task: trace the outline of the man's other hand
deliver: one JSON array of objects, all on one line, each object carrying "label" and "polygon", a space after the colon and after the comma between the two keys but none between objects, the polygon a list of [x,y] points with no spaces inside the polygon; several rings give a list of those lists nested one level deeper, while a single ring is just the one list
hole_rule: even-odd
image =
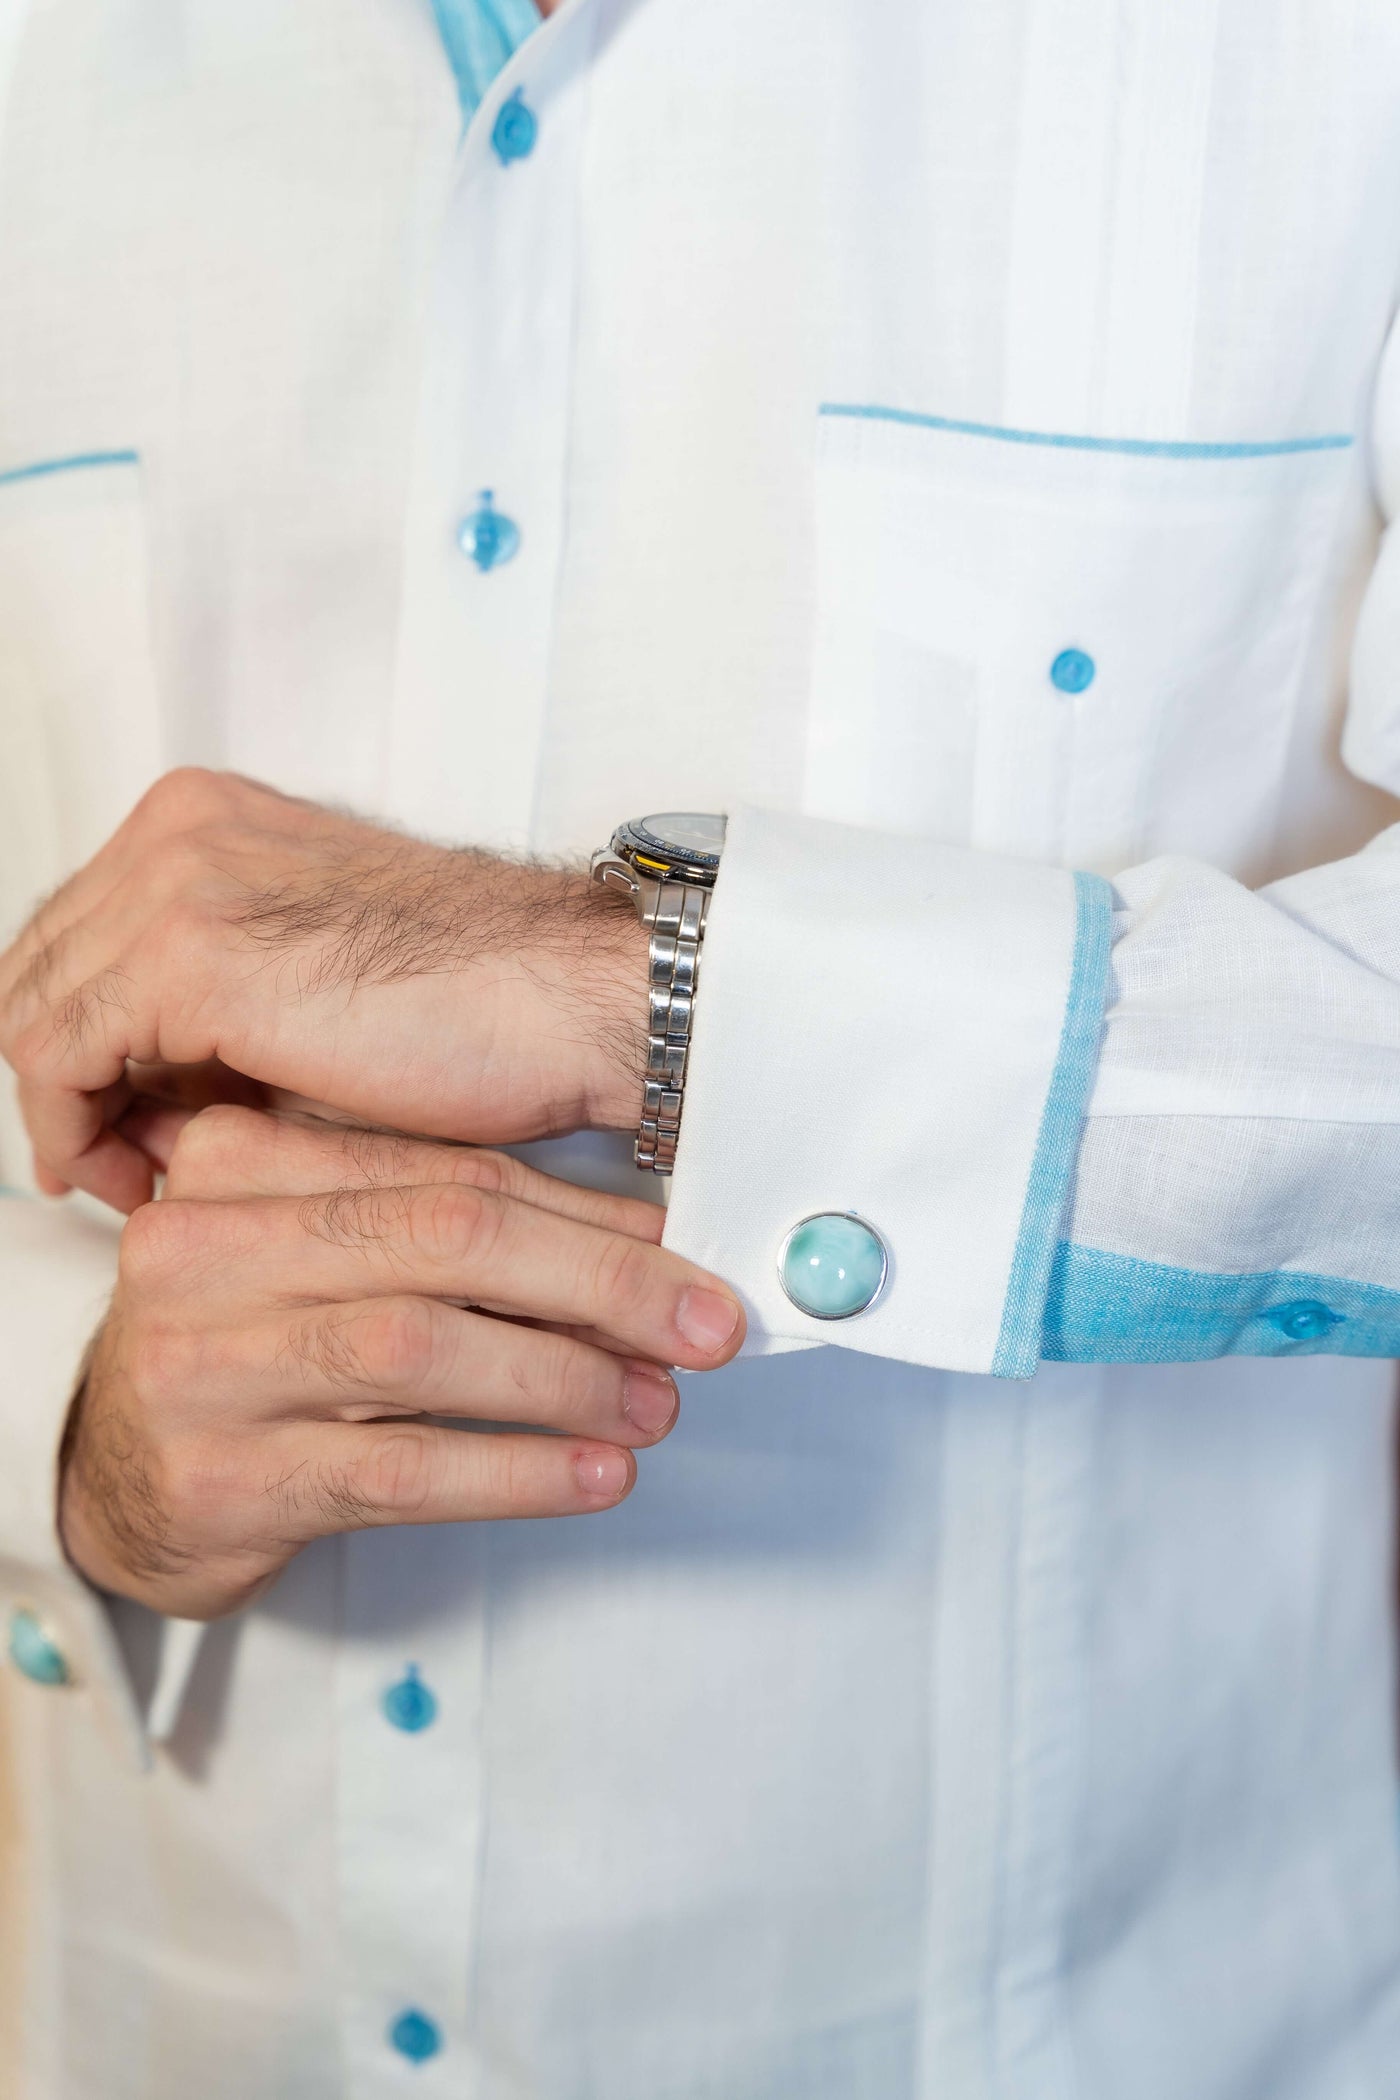
[{"label": "man's other hand", "polygon": [[0,1049],[15,1068],[41,1186],[52,1195],[75,1185],[128,1212],[151,1197],[152,1162],[116,1126],[132,1101],[131,1065],[211,1066],[372,1122],[486,1144],[517,1141],[579,1127],[634,1128],[641,1108],[647,941],[630,904],[571,872],[426,844],[232,776],[185,769],[160,780],[96,857],[45,904],[0,962]]},{"label": "man's other hand", "polygon": [[654,1444],[672,1428],[680,1402],[667,1365],[703,1370],[728,1362],[743,1339],[742,1309],[723,1284],[656,1245],[663,1214],[653,1205],[560,1184],[506,1157],[219,1106],[183,1123],[171,1112],[143,1111],[150,1154],[170,1158],[165,1196],[132,1216],[123,1235],[118,1285],[68,1426],[61,1472],[60,1527],[71,1562],[96,1585],[179,1617],[210,1618],[247,1604],[310,1539],[365,1526],[589,1513],[615,1506],[635,1483],[634,1449]]}]

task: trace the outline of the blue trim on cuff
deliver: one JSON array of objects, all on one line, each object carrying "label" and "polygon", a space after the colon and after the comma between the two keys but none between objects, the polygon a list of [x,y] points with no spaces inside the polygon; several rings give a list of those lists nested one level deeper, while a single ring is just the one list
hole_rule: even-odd
[{"label": "blue trim on cuff", "polygon": [[464,122],[470,120],[492,83],[542,19],[535,0],[431,0],[438,30],[454,73]]},{"label": "blue trim on cuff", "polygon": [[1029,1377],[1039,1363],[1043,1309],[1065,1203],[1079,1147],[1084,1112],[1093,1081],[1107,995],[1112,938],[1113,890],[1102,876],[1075,873],[1076,929],[1068,995],[1057,1057],[1046,1098],[1011,1268],[1000,1333],[991,1371],[996,1376]]},{"label": "blue trim on cuff", "polygon": [[1400,1291],[1315,1273],[1285,1270],[1234,1275],[1195,1271],[1061,1242],[1055,1253],[1046,1301],[1041,1354],[1047,1361],[1153,1363],[1204,1361],[1227,1356],[1343,1355],[1400,1358]]},{"label": "blue trim on cuff", "polygon": [[93,452],[34,462],[0,472],[0,486],[28,481],[80,470],[97,469],[110,466],[139,464],[139,453],[125,449]]},{"label": "blue trim on cuff", "polygon": [[1123,438],[1032,430],[946,417],[875,404],[823,402],[817,411],[823,417],[882,422],[1018,445],[1131,456],[1185,460],[1227,460],[1346,450],[1355,443],[1352,434],[1332,433],[1274,440],[1182,441]]}]

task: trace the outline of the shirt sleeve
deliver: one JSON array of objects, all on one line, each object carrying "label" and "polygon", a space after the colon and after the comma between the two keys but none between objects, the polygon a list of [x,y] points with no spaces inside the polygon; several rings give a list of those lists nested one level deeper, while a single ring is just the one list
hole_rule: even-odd
[{"label": "shirt sleeve", "polygon": [[0,1381],[0,1626],[11,1676],[23,1680],[22,1696],[88,1704],[116,1754],[140,1766],[148,1760],[146,1731],[137,1694],[107,1602],[78,1576],[65,1559],[56,1529],[57,1457],[84,1347],[105,1308],[114,1277],[119,1225],[85,1203],[48,1204],[21,1193],[0,1195],[0,1310],[6,1339]]},{"label": "shirt sleeve", "polygon": [[[1107,882],[771,813],[745,812],[712,910],[679,1162],[668,1216],[667,1243],[734,1279],[748,1301],[753,1351],[824,1341],[948,1369],[1028,1376],[1041,1360],[1181,1361],[1237,1353],[1400,1354],[1400,826],[1356,856],[1253,892],[1199,862],[1165,857]],[[802,1312],[784,1292],[777,1265],[789,1230],[812,1213],[853,1211],[877,1231],[890,1258],[887,1287],[868,1311],[837,1325]]]},{"label": "shirt sleeve", "polygon": [[[767,810],[734,816],[706,937],[678,1166],[668,1216],[667,1243],[731,1278],[747,1299],[755,1354],[824,1342],[952,1370],[1026,1377],[1043,1361],[1188,1361],[1235,1353],[1400,1355],[1400,826],[1355,855],[1253,891],[1198,860],[1164,857],[1106,879]],[[1395,791],[1400,772],[1400,526],[1384,532],[1357,629],[1343,757],[1356,776]],[[889,1261],[884,1289],[866,1311],[836,1323],[802,1311],[784,1291],[778,1264],[789,1232],[811,1213],[852,1211],[880,1235]],[[1383,509],[1400,512],[1400,343],[1391,343],[1379,389],[1375,460]]]}]

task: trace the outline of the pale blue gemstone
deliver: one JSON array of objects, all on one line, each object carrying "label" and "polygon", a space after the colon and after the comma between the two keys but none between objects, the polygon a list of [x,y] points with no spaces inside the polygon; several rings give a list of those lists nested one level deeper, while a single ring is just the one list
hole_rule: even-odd
[{"label": "pale blue gemstone", "polygon": [[9,1654],[14,1665],[33,1682],[48,1686],[64,1685],[68,1679],[67,1663],[61,1651],[33,1613],[26,1609],[18,1609],[12,1614],[9,1631]]},{"label": "pale blue gemstone", "polygon": [[800,1222],[791,1232],[781,1255],[780,1276],[786,1294],[802,1310],[820,1319],[845,1319],[865,1310],[877,1297],[885,1280],[887,1257],[883,1243],[871,1227],[850,1213],[819,1213]]}]

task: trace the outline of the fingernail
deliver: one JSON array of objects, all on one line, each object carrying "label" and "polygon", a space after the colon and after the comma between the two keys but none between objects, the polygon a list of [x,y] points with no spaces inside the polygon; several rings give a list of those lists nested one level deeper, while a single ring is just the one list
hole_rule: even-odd
[{"label": "fingernail", "polygon": [[627,1455],[618,1448],[600,1446],[578,1453],[575,1459],[576,1476],[582,1493],[592,1500],[608,1502],[618,1500],[629,1483],[631,1468]]},{"label": "fingernail", "polygon": [[642,1433],[654,1436],[667,1428],[675,1417],[679,1402],[678,1389],[667,1374],[653,1366],[638,1364],[628,1368],[623,1385],[623,1412]]},{"label": "fingernail", "polygon": [[692,1288],[683,1293],[677,1312],[677,1325],[680,1332],[692,1346],[708,1353],[715,1353],[732,1338],[739,1319],[739,1307],[730,1299],[708,1289]]}]

